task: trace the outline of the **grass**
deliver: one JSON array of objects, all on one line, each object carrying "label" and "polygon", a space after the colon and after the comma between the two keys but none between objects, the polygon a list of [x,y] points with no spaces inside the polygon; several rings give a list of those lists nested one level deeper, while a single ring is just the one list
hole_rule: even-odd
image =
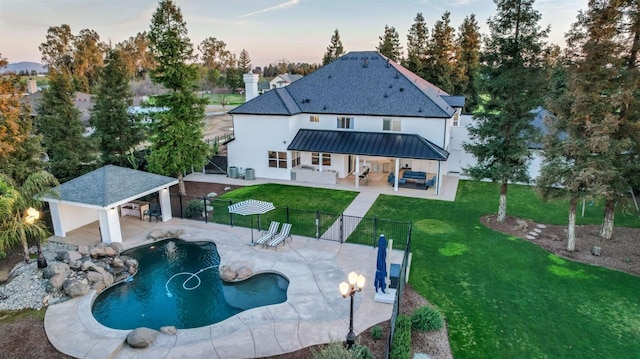
[{"label": "grass", "polygon": [[[619,272],[564,260],[526,241],[496,232],[480,224],[479,216],[497,211],[498,187],[491,183],[460,181],[456,202],[433,201],[392,196],[381,196],[367,215],[413,221],[412,250],[414,256],[409,281],[418,292],[440,308],[446,316],[453,355],[457,358],[637,358],[640,351],[640,306],[640,278]],[[567,204],[561,201],[542,203],[531,187],[510,185],[508,196],[508,214],[522,217],[545,223],[563,224],[567,223]],[[594,205],[586,208],[584,217],[577,216],[579,223],[600,223],[602,207]],[[637,216],[617,214],[616,225],[640,226]]]},{"label": "grass", "polygon": [[224,96],[225,101],[227,106],[235,106],[243,104],[245,101],[245,95],[234,93],[229,94],[225,94],[221,95],[213,94],[207,94],[206,96],[209,100],[209,104],[220,104],[220,96]]}]

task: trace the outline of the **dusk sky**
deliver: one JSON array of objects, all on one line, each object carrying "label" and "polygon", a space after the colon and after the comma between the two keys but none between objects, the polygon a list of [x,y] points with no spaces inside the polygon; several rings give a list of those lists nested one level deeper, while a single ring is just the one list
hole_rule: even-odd
[{"label": "dusk sky", "polygon": [[[452,25],[457,29],[464,17],[473,13],[481,26],[481,32],[488,35],[487,18],[495,15],[496,5],[490,0],[177,0],[187,24],[189,36],[195,48],[205,38],[214,37],[225,42],[228,50],[238,55],[243,48],[249,52],[253,66],[263,66],[282,59],[292,62],[320,63],[335,28],[339,30],[345,50],[375,50],[385,25],[394,26],[400,35],[402,46],[406,49],[406,36],[416,14],[422,12],[430,29],[446,10],[451,12]],[[151,16],[157,6],[157,0],[0,0],[0,54],[11,63],[25,61],[41,62],[38,45],[45,41],[48,27],[69,24],[74,35],[84,28],[95,30],[103,41],[115,44],[149,28]],[[549,41],[564,46],[563,37],[579,11],[587,7],[587,0],[537,0],[534,7],[542,13],[542,26],[552,25]]]}]

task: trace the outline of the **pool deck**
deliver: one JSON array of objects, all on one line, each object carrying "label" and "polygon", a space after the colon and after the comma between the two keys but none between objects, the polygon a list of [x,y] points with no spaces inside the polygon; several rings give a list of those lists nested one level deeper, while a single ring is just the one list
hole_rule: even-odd
[{"label": "pool deck", "polygon": [[[290,280],[286,302],[247,310],[219,323],[195,329],[179,329],[176,335],[160,334],[152,345],[144,349],[130,348],[125,341],[129,330],[116,330],[105,327],[96,321],[91,313],[91,306],[96,292],[48,307],[45,317],[45,330],[50,341],[60,352],[78,358],[251,358],[277,355],[295,351],[311,345],[344,340],[349,326],[349,300],[342,297],[338,290],[338,284],[346,279],[348,273],[354,271],[364,274],[367,280],[365,288],[354,296],[354,329],[357,334],[391,317],[392,305],[374,301],[375,291],[373,285],[376,266],[377,248],[357,244],[341,243],[296,236],[286,240],[285,246],[271,247],[251,246],[251,229],[177,219],[156,223],[144,222],[132,217],[123,217],[121,223],[125,249],[154,241],[145,238],[151,230],[185,229],[186,233],[181,238],[187,240],[211,240],[216,243],[222,265],[249,265],[254,273],[278,272]],[[53,237],[49,240],[78,245],[98,244],[99,239],[97,222],[70,232],[66,238]],[[388,259],[393,263],[401,263],[403,252],[393,251]],[[254,238],[260,236],[255,229]]]}]

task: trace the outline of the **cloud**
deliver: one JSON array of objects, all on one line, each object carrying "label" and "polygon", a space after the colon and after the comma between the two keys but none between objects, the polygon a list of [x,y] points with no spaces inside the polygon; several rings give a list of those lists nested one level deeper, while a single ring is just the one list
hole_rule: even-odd
[{"label": "cloud", "polygon": [[255,15],[268,12],[275,10],[291,7],[299,3],[299,0],[291,0],[284,2],[277,5],[253,12],[252,12],[239,16],[241,18],[249,17]]}]

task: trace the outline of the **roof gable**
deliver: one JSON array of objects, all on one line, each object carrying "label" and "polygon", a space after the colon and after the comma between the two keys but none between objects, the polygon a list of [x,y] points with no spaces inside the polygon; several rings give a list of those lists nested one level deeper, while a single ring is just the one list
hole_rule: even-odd
[{"label": "roof gable", "polygon": [[[287,94],[260,98],[270,94],[271,90],[229,112],[233,114],[284,114],[307,113],[385,116],[450,118],[456,110],[444,99],[448,94],[405,68],[374,51],[350,52],[335,61],[292,83],[286,87]],[[286,112],[278,101],[287,103]]]}]

